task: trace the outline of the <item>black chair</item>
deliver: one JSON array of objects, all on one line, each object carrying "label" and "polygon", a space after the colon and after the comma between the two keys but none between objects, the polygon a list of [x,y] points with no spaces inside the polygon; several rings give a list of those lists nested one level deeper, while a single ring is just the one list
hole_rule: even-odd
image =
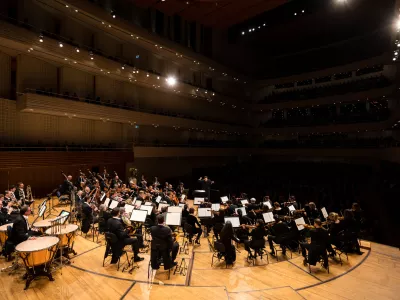
[{"label": "black chair", "polygon": [[193,237],[193,228],[190,224],[184,223],[183,230],[184,228],[184,235],[182,240],[182,244],[180,248],[180,253],[183,253],[188,254],[189,252],[189,243],[192,243]]},{"label": "black chair", "polygon": [[[318,262],[320,262],[321,266],[326,269],[328,274],[330,273],[329,268],[329,264],[327,251],[325,249],[318,257]],[[309,273],[311,273],[311,267],[308,263]],[[326,266],[324,265],[325,263],[326,260]]]},{"label": "black chair", "polygon": [[[280,244],[273,242],[273,247],[275,254],[275,258],[276,258],[278,262],[279,260],[278,252],[283,252],[287,253],[289,250],[291,260],[292,258],[292,251],[288,244],[290,243],[286,242],[288,241],[282,240]],[[279,248],[277,247],[279,244]]]},{"label": "black chair", "polygon": [[119,270],[120,266],[120,260],[121,256],[126,255],[126,260],[128,264],[130,267],[130,263],[127,252],[122,248],[121,250],[118,246],[118,239],[116,235],[112,233],[108,232],[105,233],[106,245],[106,249],[104,254],[103,263],[103,267],[105,266],[105,262],[108,256],[113,256],[113,254],[118,256],[117,270]]},{"label": "black chair", "polygon": [[[218,241],[216,241],[215,240],[214,245],[210,245],[212,246],[213,253],[212,257],[211,268],[214,264],[214,259],[218,259],[218,262],[222,261],[220,260],[226,261],[225,258],[225,252],[226,252],[224,244]],[[229,264],[226,264],[226,269],[228,265]]]},{"label": "black chair", "polygon": [[252,247],[249,248],[254,250],[254,256],[251,256],[251,254],[249,251],[247,258],[248,263],[253,263],[254,266],[257,258],[257,255],[260,256],[260,257],[262,261],[264,254],[267,258],[268,265],[269,263],[269,259],[268,254],[265,249],[265,240],[260,241],[256,241],[258,242]]},{"label": "black chair", "polygon": [[[160,246],[159,245],[155,245],[154,249],[150,250],[153,251],[155,251],[157,253],[153,256],[157,257],[158,261],[157,264],[159,267],[164,266],[164,263],[162,255],[159,254],[161,254],[161,250],[159,250]],[[154,270],[151,265],[152,261],[152,255],[150,255],[150,258],[148,266],[148,280],[150,283],[150,276],[152,279],[153,272]],[[168,280],[170,279],[170,275],[171,269],[174,267],[172,267],[167,270],[168,274]]]}]

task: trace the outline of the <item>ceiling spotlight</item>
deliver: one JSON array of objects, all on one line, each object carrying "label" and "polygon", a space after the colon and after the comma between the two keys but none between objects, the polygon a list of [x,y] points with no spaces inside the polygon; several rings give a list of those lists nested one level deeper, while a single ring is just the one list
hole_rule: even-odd
[{"label": "ceiling spotlight", "polygon": [[91,50],[89,53],[91,61],[92,60],[94,59],[93,54],[93,53]]},{"label": "ceiling spotlight", "polygon": [[264,22],[263,26],[265,27],[266,25]]},{"label": "ceiling spotlight", "polygon": [[59,42],[59,47],[61,47],[62,49],[63,45],[62,42]]},{"label": "ceiling spotlight", "polygon": [[151,75],[147,74],[146,77],[149,77]]},{"label": "ceiling spotlight", "polygon": [[160,78],[158,75],[157,77],[158,81]]},{"label": "ceiling spotlight", "polygon": [[124,64],[121,68],[124,70],[125,69],[125,65]]},{"label": "ceiling spotlight", "polygon": [[78,11],[79,10],[75,9],[75,12],[78,13]]},{"label": "ceiling spotlight", "polygon": [[250,32],[253,30],[249,29],[249,33]]},{"label": "ceiling spotlight", "polygon": [[43,41],[43,36],[42,33],[39,37],[39,42],[43,43],[44,39]]},{"label": "ceiling spotlight", "polygon": [[297,13],[294,13],[294,16],[297,16]]},{"label": "ceiling spotlight", "polygon": [[175,86],[177,81],[175,77],[171,76],[170,75],[167,79],[166,77],[166,81],[169,86]]},{"label": "ceiling spotlight", "polygon": [[243,30],[242,35],[245,35],[245,32]]},{"label": "ceiling spotlight", "polygon": [[116,15],[114,11],[111,11],[111,14],[113,18],[116,18]]},{"label": "ceiling spotlight", "polygon": [[79,53],[80,51],[80,49],[78,48],[76,48],[76,52]]}]

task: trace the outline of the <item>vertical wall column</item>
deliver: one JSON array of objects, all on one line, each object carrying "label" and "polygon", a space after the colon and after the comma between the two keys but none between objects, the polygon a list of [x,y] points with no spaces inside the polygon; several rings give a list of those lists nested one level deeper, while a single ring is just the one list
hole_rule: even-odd
[{"label": "vertical wall column", "polygon": [[164,15],[163,22],[164,23],[163,30],[163,36],[166,38],[170,37],[169,36],[169,31],[168,33],[169,26],[168,28],[169,20],[169,15],[168,17],[165,13]]},{"label": "vertical wall column", "polygon": [[201,26],[200,24],[196,22],[196,47],[195,51],[199,53],[201,52]]}]

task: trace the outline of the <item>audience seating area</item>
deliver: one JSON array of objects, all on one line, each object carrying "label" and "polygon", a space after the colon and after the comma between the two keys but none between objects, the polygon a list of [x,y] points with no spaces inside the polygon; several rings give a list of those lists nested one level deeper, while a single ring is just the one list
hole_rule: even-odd
[{"label": "audience seating area", "polygon": [[374,89],[387,87],[391,84],[390,80],[382,75],[380,76],[371,78],[355,80],[349,82],[336,84],[332,81],[332,85],[318,86],[311,86],[306,88],[294,90],[283,92],[274,92],[270,95],[265,97],[262,101],[258,102],[261,104],[283,102],[310,99],[352,93]]}]

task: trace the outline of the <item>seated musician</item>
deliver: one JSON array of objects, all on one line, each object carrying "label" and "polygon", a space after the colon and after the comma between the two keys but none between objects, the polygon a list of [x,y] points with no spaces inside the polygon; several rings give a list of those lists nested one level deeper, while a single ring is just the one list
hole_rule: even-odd
[{"label": "seated musician", "polygon": [[104,233],[106,231],[107,227],[107,222],[110,217],[111,219],[111,215],[107,210],[107,208],[105,204],[101,204],[99,207],[99,231],[100,233]]},{"label": "seated musician", "polygon": [[187,204],[185,204],[182,211],[182,218],[186,218],[185,219],[189,216],[190,212],[189,214],[189,208]]},{"label": "seated musician", "polygon": [[[218,212],[214,214],[212,221],[213,221],[213,231],[215,236],[217,240],[219,239],[219,235],[224,225],[225,219],[224,221],[225,211],[223,208],[220,208]],[[185,206],[187,206],[186,204]]]},{"label": "seated musician", "polygon": [[308,218],[310,224],[313,225],[315,219],[320,219],[320,213],[316,206],[314,202],[309,202],[308,206],[305,206],[305,214]]},{"label": "seated musician", "polygon": [[28,220],[28,217],[31,213],[31,209],[29,206],[25,205],[20,209],[20,213],[18,217],[14,220],[13,225],[11,237],[11,241],[16,245],[26,240],[30,237],[33,236],[37,236],[41,235],[39,232],[31,230],[30,227]]},{"label": "seated musician", "polygon": [[331,245],[334,245],[339,248],[341,245],[341,240],[339,234],[343,229],[342,223],[339,219],[338,214],[334,212],[330,212],[328,217],[329,225],[328,229],[329,235],[329,242],[327,246],[328,251],[333,257],[335,254],[335,252]]},{"label": "seated musician", "polygon": [[[259,218],[256,222],[256,227],[248,234],[253,238],[250,240],[244,241],[246,251],[248,251],[250,255],[250,257],[255,257],[256,252],[253,256],[251,249],[257,249],[262,248],[265,244],[265,242],[264,237],[267,236],[267,230],[266,232],[264,225],[265,227],[264,221],[260,219]],[[242,225],[242,227],[247,227],[244,225]]]},{"label": "seated musician", "polygon": [[231,241],[233,240],[237,242],[240,242],[234,234],[234,232],[232,224],[230,221],[227,221],[221,231],[220,236],[220,242],[224,245],[225,249],[225,256],[226,264],[233,264],[236,260],[236,250]]},{"label": "seated musician", "polygon": [[[7,205],[5,201],[4,200],[4,195],[2,194],[0,194],[0,226],[3,225],[10,223],[11,218],[10,216],[13,210],[11,207],[7,207]],[[5,204],[5,206],[2,205]]]},{"label": "seated musician", "polygon": [[273,208],[273,214],[276,215],[281,216],[285,215],[285,211],[283,210],[278,202],[275,202]]},{"label": "seated musician", "polygon": [[[328,263],[328,257],[326,252],[327,248],[327,244],[329,243],[329,238],[328,231],[322,227],[322,223],[320,219],[314,219],[314,226],[308,225],[304,225],[304,227],[310,229],[311,243],[304,242],[300,244],[304,261],[303,260],[304,265],[310,264],[310,267],[315,266],[321,255],[324,260],[323,266],[327,269]],[[308,250],[308,259],[307,254],[306,250]]]},{"label": "seated musician", "polygon": [[12,200],[11,195],[11,191],[7,190],[6,189],[3,201],[3,207],[7,207],[8,206],[8,202],[9,204]]},{"label": "seated musician", "polygon": [[357,228],[358,226],[358,231],[362,230],[364,225],[365,219],[364,220],[364,215],[363,211],[358,203],[356,203],[356,202],[352,204],[352,208],[351,209],[353,213],[354,217],[354,219],[356,220]]},{"label": "seated musician", "polygon": [[[353,247],[354,247],[355,251],[358,255],[361,255],[360,247],[358,241],[359,228],[357,222],[354,217],[353,211],[350,209],[346,209],[344,212],[344,219],[341,221],[342,227],[344,231],[344,242],[350,242]],[[352,249],[347,249],[347,251],[350,251],[354,249]]]},{"label": "seated musician", "polygon": [[145,259],[138,256],[139,250],[139,243],[138,238],[134,237],[130,237],[127,232],[124,228],[123,224],[120,218],[120,208],[115,207],[111,212],[112,218],[109,218],[107,222],[107,227],[109,232],[115,234],[118,239],[118,241],[116,244],[117,249],[113,248],[113,256],[111,262],[113,264],[117,263],[119,254],[121,249],[126,245],[132,245],[132,250],[134,254],[134,262],[139,262]]},{"label": "seated musician", "polygon": [[[194,235],[195,234],[197,233],[196,239],[195,242],[196,244],[200,244],[200,240],[199,242],[202,232],[201,225],[198,220],[194,215],[194,209],[193,207],[189,209],[189,215],[186,219],[186,223],[192,226],[193,230]],[[191,239],[190,237],[190,241],[191,243]],[[197,225],[198,227],[195,226]]]},{"label": "seated musician", "polygon": [[275,224],[271,227],[270,232],[271,230],[271,235],[268,235],[268,238],[269,246],[271,250],[271,255],[275,255],[274,247],[273,246],[273,242],[277,243],[275,244],[280,244],[282,250],[282,254],[285,255],[286,253],[286,247],[285,243],[288,236],[289,236],[290,230],[288,226],[285,222],[284,223],[281,216],[275,215],[275,220],[276,220]]},{"label": "seated musician", "polygon": [[157,225],[151,227],[150,230],[152,238],[151,245],[151,265],[153,269],[159,269],[159,259],[161,256],[164,264],[164,269],[167,270],[177,265],[175,261],[179,250],[179,245],[176,241],[174,242],[171,229],[167,226],[164,226],[164,215],[157,215]]},{"label": "seated musician", "polygon": [[89,231],[90,227],[94,220],[93,214],[93,210],[92,205],[91,206],[88,202],[90,199],[88,194],[85,198],[85,202],[82,205],[82,224],[81,231],[86,234]]}]

